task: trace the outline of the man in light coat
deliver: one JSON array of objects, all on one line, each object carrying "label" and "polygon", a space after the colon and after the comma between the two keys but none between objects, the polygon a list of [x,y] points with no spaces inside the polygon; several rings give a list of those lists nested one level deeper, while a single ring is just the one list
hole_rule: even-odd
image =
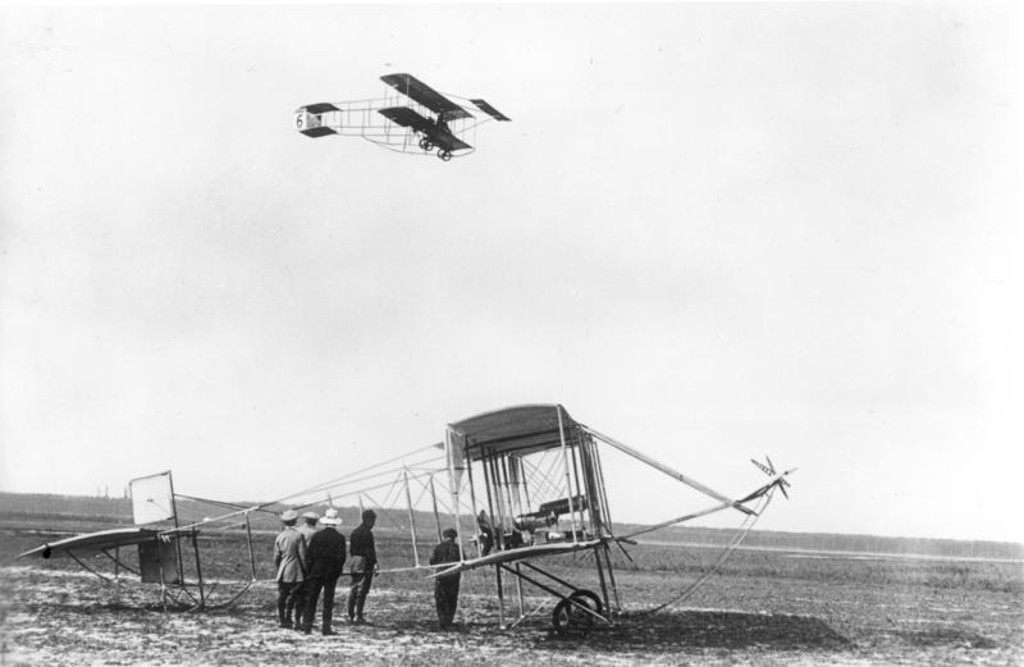
[{"label": "man in light coat", "polygon": [[[295,630],[301,630],[304,624],[303,619],[306,611],[309,589],[311,585],[309,568],[306,567],[306,580],[297,587],[294,592]],[[298,526],[297,530],[303,535],[307,554],[313,536],[317,531],[319,516],[316,512],[308,511],[301,515],[303,525]]]},{"label": "man in light coat", "polygon": [[293,628],[294,594],[297,587],[301,585],[305,578],[305,563],[306,549],[305,538],[295,527],[298,516],[296,511],[288,509],[281,516],[283,531],[275,538],[274,559],[277,572],[279,625],[283,628]]}]

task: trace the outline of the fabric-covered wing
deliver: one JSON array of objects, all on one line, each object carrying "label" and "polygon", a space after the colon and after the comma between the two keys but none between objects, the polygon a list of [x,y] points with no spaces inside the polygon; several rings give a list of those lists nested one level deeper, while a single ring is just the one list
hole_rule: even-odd
[{"label": "fabric-covered wing", "polygon": [[466,453],[473,460],[481,460],[500,453],[513,452],[523,455],[560,446],[563,432],[568,438],[576,424],[562,406],[553,404],[517,406],[482,414],[450,425],[452,429],[461,434],[467,439]]},{"label": "fabric-covered wing", "polygon": [[313,114],[320,114],[332,111],[339,111],[338,107],[330,103],[316,103],[300,108],[299,112],[306,111]]},{"label": "fabric-covered wing", "polygon": [[412,109],[407,107],[390,107],[381,109],[380,108],[379,113],[395,123],[404,127],[408,127],[417,132],[425,133],[434,126],[431,121]]},{"label": "fabric-covered wing", "polygon": [[431,143],[442,149],[450,151],[472,148],[473,147],[457,138],[446,127],[440,127],[411,108],[405,107],[390,107],[378,110],[380,114],[399,125],[409,128],[427,137]]},{"label": "fabric-covered wing", "polygon": [[338,134],[336,131],[329,127],[321,126],[322,127],[317,127],[302,129],[298,130],[305,135],[314,138]]},{"label": "fabric-covered wing", "polygon": [[473,148],[472,146],[457,138],[449,131],[432,127],[426,133],[431,142],[438,147],[450,151]]},{"label": "fabric-covered wing", "polygon": [[381,80],[416,102],[436,113],[443,119],[447,121],[464,118],[473,117],[469,113],[449,99],[409,74],[400,73],[382,76]]},{"label": "fabric-covered wing", "polygon": [[604,539],[594,539],[581,542],[550,543],[500,551],[481,557],[464,561],[429,575],[435,577],[450,575],[485,566],[517,561],[531,558],[571,553],[596,546],[608,540]]},{"label": "fabric-covered wing", "polygon": [[67,538],[43,545],[18,555],[16,559],[34,556],[49,558],[53,555],[75,551],[101,551],[112,548],[133,545],[154,540],[160,535],[160,531],[152,529],[139,527],[130,527],[96,532]]},{"label": "fabric-covered wing", "polygon": [[500,112],[498,110],[483,99],[471,99],[470,101],[483,111],[498,121],[509,121],[512,120]]}]

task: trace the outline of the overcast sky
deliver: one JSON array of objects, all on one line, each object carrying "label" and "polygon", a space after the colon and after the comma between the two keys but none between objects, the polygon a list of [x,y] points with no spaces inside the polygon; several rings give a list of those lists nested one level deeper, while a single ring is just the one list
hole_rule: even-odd
[{"label": "overcast sky", "polygon": [[[1011,4],[721,4],[533,5],[0,8],[0,491],[119,494],[131,477],[173,468],[178,491],[227,499],[268,499],[443,438],[443,424],[511,404],[560,401],[574,417],[727,493],[740,495],[758,481],[749,457],[767,455],[795,472],[792,502],[774,506],[759,528],[1024,541],[1020,512],[1022,321],[1020,13]],[[410,72],[444,93],[485,98],[514,121],[480,128],[474,155],[450,162],[389,152],[357,138],[310,139],[295,132],[293,111],[303,104],[382,96],[381,74]],[[644,497],[645,477],[625,468],[610,471],[616,520],[655,521],[689,510]]]}]

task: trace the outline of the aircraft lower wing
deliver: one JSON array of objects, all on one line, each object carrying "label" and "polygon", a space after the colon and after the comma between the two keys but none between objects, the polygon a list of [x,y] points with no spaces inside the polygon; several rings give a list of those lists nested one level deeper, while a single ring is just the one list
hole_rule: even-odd
[{"label": "aircraft lower wing", "polygon": [[393,122],[423,135],[435,146],[448,151],[452,151],[472,148],[472,146],[456,137],[448,130],[439,126],[409,107],[389,107],[379,110],[379,113]]},{"label": "aircraft lower wing", "polygon": [[551,543],[504,550],[461,562],[443,570],[433,573],[430,577],[440,577],[455,574],[485,566],[518,561],[532,558],[572,553],[582,550],[592,548],[604,542],[613,541],[614,538],[600,538],[579,542]]},{"label": "aircraft lower wing", "polygon": [[430,120],[409,107],[387,107],[379,110],[379,113],[393,122],[404,127],[408,127],[417,132],[425,133],[434,125]]},{"label": "aircraft lower wing", "polygon": [[452,151],[472,148],[472,146],[456,137],[449,132],[436,131],[427,132],[427,136],[434,145],[440,148],[448,151]]},{"label": "aircraft lower wing", "polygon": [[95,532],[71,537],[45,544],[20,554],[16,558],[23,558],[37,556],[46,559],[52,556],[73,551],[100,551],[125,546],[129,546],[152,541],[158,538],[164,532],[148,528],[134,526],[127,528],[121,528]]}]

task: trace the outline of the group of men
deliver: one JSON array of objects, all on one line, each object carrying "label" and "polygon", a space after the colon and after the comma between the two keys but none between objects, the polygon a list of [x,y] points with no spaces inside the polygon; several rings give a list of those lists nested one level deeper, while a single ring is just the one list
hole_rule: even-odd
[{"label": "group of men", "polygon": [[[304,525],[296,529],[299,514],[293,510],[287,510],[280,516],[284,527],[275,540],[274,559],[277,572],[279,625],[283,628],[292,628],[311,634],[321,593],[323,597],[321,628],[323,635],[334,635],[332,625],[335,593],[337,581],[343,573],[346,560],[346,538],[337,530],[342,521],[335,509],[329,507],[322,518],[313,512],[303,513]],[[349,545],[351,585],[348,601],[348,618],[350,623],[361,624],[366,622],[363,614],[366,597],[378,566],[372,530],[376,520],[375,511],[367,509],[362,514],[362,522],[350,535]]]},{"label": "group of men", "polygon": [[[336,583],[344,572],[346,560],[346,538],[337,530],[342,521],[335,509],[329,507],[322,518],[313,512],[303,513],[304,525],[295,528],[300,515],[292,509],[281,514],[283,529],[275,541],[275,566],[277,571],[279,624],[283,628],[293,628],[307,634],[311,633],[321,592],[323,596],[321,630],[323,635],[334,635],[332,624]],[[353,624],[365,624],[364,605],[378,566],[373,531],[377,515],[371,508],[362,512],[361,523],[350,535],[348,549],[351,583],[347,607],[348,621]],[[460,574],[435,578],[435,601],[441,628],[451,627],[456,610],[460,583]],[[435,548],[429,561],[431,565],[439,566],[461,560],[456,529],[448,528],[442,533],[443,539]]]}]

